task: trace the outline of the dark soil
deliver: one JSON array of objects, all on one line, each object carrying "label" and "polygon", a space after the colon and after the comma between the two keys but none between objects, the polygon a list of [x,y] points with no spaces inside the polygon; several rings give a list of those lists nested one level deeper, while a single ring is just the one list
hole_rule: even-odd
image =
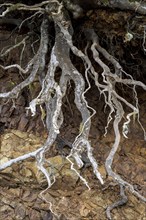
[{"label": "dark soil", "polygon": [[[99,92],[94,85],[91,78],[92,89],[87,93],[87,99],[90,105],[95,109],[97,113],[92,120],[92,125],[90,135],[90,139],[94,150],[94,154],[99,164],[100,170],[106,182],[102,187],[95,177],[90,166],[83,168],[82,173],[89,183],[91,189],[89,192],[79,179],[74,185],[62,177],[60,181],[55,183],[52,188],[46,191],[44,195],[46,203],[39,194],[46,189],[46,182],[35,184],[35,177],[31,177],[31,181],[23,182],[21,177],[20,166],[14,168],[13,173],[7,174],[3,171],[0,175],[0,194],[1,198],[0,203],[0,219],[10,220],[14,219],[37,220],[49,220],[53,219],[72,220],[89,220],[91,219],[102,220],[106,219],[105,210],[109,204],[111,204],[119,199],[119,187],[111,179],[107,177],[104,165],[105,160],[112,146],[114,140],[114,136],[111,123],[108,129],[108,134],[104,137],[108,114],[108,108],[105,109],[105,104],[102,96],[100,97]],[[146,66],[145,57],[142,46],[142,30],[139,26],[139,21],[141,24],[145,23],[145,18],[140,19],[136,16],[132,17],[131,13],[119,12],[115,11],[109,15],[111,11],[101,10],[88,13],[86,19],[82,21],[84,27],[93,27],[98,31],[101,43],[111,54],[117,58],[126,71],[136,79],[146,82],[146,77],[145,70]],[[146,197],[146,143],[144,139],[143,132],[138,123],[134,119],[131,123],[128,139],[122,138],[119,151],[117,153],[113,165],[115,172],[122,176],[123,179],[132,184],[137,191],[142,195]],[[31,100],[38,94],[40,87],[39,88],[38,78],[32,86],[23,90],[17,100],[1,100],[0,105],[0,128],[1,138],[13,129],[34,134],[44,142],[47,134],[44,125],[40,108],[38,107],[36,117],[31,117],[30,113],[26,114],[26,108]],[[60,136],[67,141],[72,142],[79,131],[79,126],[81,119],[80,115],[74,104],[73,85],[72,88],[68,88],[67,95],[64,99],[63,105],[64,119],[64,123],[62,127]],[[122,220],[146,220],[146,211],[145,204],[137,199],[136,197],[126,190],[128,198],[128,203],[124,206],[113,210],[113,219]],[[27,76],[22,76],[15,69],[3,72],[0,68],[0,92],[8,91],[25,78]],[[144,128],[146,128],[146,92],[138,89],[138,95],[140,110],[140,120]],[[20,50],[13,52],[0,62],[4,65],[15,63],[20,59]],[[55,143],[48,157],[54,157],[57,155],[65,155],[69,152],[69,148],[63,149]],[[132,25],[132,31],[137,31],[133,41],[125,43],[123,42],[127,29],[127,22]],[[117,89],[122,96],[133,102],[130,89],[119,85]],[[0,48],[13,44],[15,37],[15,33],[8,41],[0,41]],[[0,38],[6,39],[10,35],[10,31],[5,30],[0,32]],[[31,52],[28,50],[24,55],[24,61],[29,55],[31,58]],[[57,218],[54,214],[51,214],[50,209],[55,213],[61,216]],[[15,142],[14,136],[12,140],[12,146]],[[51,207],[49,202],[55,204]],[[80,68],[80,64],[76,63],[76,65]],[[75,28],[75,33],[79,29]],[[126,108],[126,113],[130,110]]]}]

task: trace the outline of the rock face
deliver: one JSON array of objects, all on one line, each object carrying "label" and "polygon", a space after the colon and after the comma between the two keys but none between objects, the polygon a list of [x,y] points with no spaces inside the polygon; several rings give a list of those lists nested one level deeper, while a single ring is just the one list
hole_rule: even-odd
[{"label": "rock face", "polygon": [[[35,135],[29,134],[25,132],[21,132],[17,130],[11,130],[11,131],[1,136],[1,144],[0,163],[1,165],[11,159],[16,158],[23,155],[36,150],[37,149],[43,144],[43,140]],[[41,186],[41,184],[46,184],[46,180],[42,173],[38,170],[36,162],[33,158],[28,160],[15,164],[8,168],[3,171],[2,170],[2,175],[12,175],[13,177],[13,181],[17,182],[21,181],[25,183],[26,184],[37,184]],[[75,172],[70,169],[70,163],[64,158],[66,157],[61,156],[57,155],[59,156],[50,157],[48,158],[48,162],[47,166],[48,172],[56,178],[60,178],[64,175],[63,179],[67,181],[66,184],[70,183],[69,184],[68,187],[74,186],[78,179],[78,177]],[[1,180],[1,184],[3,184],[3,180]],[[19,176],[19,181],[18,179]]]},{"label": "rock face", "polygon": [[[99,184],[92,173],[92,169],[90,167],[84,170],[78,170],[78,172],[86,178],[92,190],[88,190],[84,184],[79,179],[75,172],[70,169],[70,163],[63,156],[54,154],[53,156],[47,155],[48,162],[48,170],[55,176],[56,180],[50,189],[47,189],[47,183],[45,178],[38,170],[34,159],[30,159],[21,163],[16,164],[6,169],[0,173],[0,213],[1,219],[12,220],[10,219],[42,220],[53,220],[57,219],[68,220],[88,220],[93,219],[102,220],[106,219],[105,214],[105,210],[107,206],[117,200],[119,196],[119,188],[110,183],[102,187]],[[37,136],[23,132],[12,130],[2,135],[1,136],[0,160],[1,164],[11,159],[19,156],[31,151],[33,151],[40,147],[44,140]],[[128,194],[129,200],[128,205],[113,211],[114,217],[113,219],[126,219],[131,220],[135,219],[140,220],[146,218],[145,213],[145,205],[139,201],[132,195]],[[137,157],[137,163],[141,165],[136,167],[140,176],[140,169],[142,169],[144,161],[139,157]],[[106,179],[106,176],[104,166],[100,166],[100,170]],[[129,170],[131,166],[127,163],[123,169]],[[118,166],[119,172],[123,172],[122,167]],[[132,159],[135,160],[135,156],[133,155]],[[126,154],[128,154],[128,145]],[[141,176],[137,177],[141,180]]]},{"label": "rock face", "polygon": [[[11,220],[70,220],[106,220],[105,210],[107,206],[113,203],[119,199],[119,187],[112,182],[107,176],[104,165],[105,161],[114,141],[114,136],[112,132],[112,126],[109,125],[108,135],[103,137],[105,127],[107,123],[108,113],[105,112],[105,103],[95,87],[93,86],[90,91],[86,94],[90,104],[95,108],[97,115],[93,118],[91,127],[90,138],[94,151],[95,157],[99,163],[99,169],[106,183],[101,187],[93,173],[91,167],[81,169],[77,171],[87,180],[91,190],[88,190],[75,172],[70,169],[70,164],[62,154],[52,148],[52,152],[48,152],[46,166],[52,178],[55,177],[55,182],[49,190],[47,187],[47,182],[43,174],[37,169],[37,165],[35,159],[30,159],[14,165],[0,172],[0,219]],[[143,53],[142,42],[146,20],[146,16],[134,16],[129,12],[120,11],[103,9],[102,8],[95,11],[91,10],[86,15],[85,27],[95,28],[102,44],[120,63],[128,73],[141,80],[141,72],[144,80],[146,80],[145,73],[146,66],[145,57]],[[40,136],[41,132],[44,128],[41,117],[41,111],[38,109],[36,116],[26,115],[25,107],[28,107],[30,101],[37,96],[40,90],[37,79],[29,88],[25,89],[20,95],[17,100],[9,100],[6,105],[3,99],[0,108],[0,163],[2,164],[11,159],[35,150],[39,148],[44,142],[45,138]],[[128,140],[122,140],[114,161],[113,168],[115,172],[121,175],[124,179],[132,184],[136,190],[144,196],[146,196],[146,144],[139,128],[133,118],[133,125],[129,128]],[[113,220],[146,220],[146,211],[145,204],[126,191],[129,201],[125,206],[113,210]],[[64,118],[66,137],[73,140],[75,135],[78,134],[78,122],[82,119],[74,104],[74,95],[71,90],[63,104]],[[10,69],[4,73],[0,68],[0,92],[10,91],[14,86],[23,80],[16,70]],[[0,40],[0,50],[8,46],[14,45],[17,36],[14,34],[9,38],[11,31],[4,32],[4,27],[0,27],[1,35],[1,39],[9,39],[5,41]],[[146,93],[139,92],[140,118],[143,126],[146,128]],[[11,63],[16,63],[19,59],[20,49],[18,48],[0,61],[5,66]],[[28,58],[32,57],[31,51],[29,47],[23,55],[23,66],[26,65]],[[85,1],[73,0],[73,2],[80,2],[84,8],[89,7],[95,0]],[[124,39],[128,31],[134,33],[134,39],[128,42]],[[74,22],[75,35],[80,36],[78,20]],[[129,90],[125,86],[120,91],[123,97],[127,96]],[[33,135],[29,132],[39,132],[39,135]],[[18,129],[22,131],[14,130],[4,131],[7,129]],[[78,68],[80,69],[80,63],[76,63]],[[19,37],[22,41],[23,33]],[[84,44],[81,39],[78,43]],[[81,23],[85,21],[81,19]],[[131,26],[132,30],[128,30]],[[81,62],[79,60],[73,62]]]}]

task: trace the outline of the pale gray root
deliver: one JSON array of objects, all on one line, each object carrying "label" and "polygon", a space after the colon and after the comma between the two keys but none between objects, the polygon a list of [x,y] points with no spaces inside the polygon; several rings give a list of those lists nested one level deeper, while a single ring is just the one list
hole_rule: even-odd
[{"label": "pale gray root", "polygon": [[[83,151],[87,151],[88,156],[89,154],[89,159],[93,167],[93,169],[98,179],[103,183],[103,181],[97,169],[98,166],[92,154],[92,149],[89,143],[88,138],[90,127],[92,114],[91,116],[90,113],[88,109],[93,109],[89,107],[84,95],[86,91],[85,90],[85,83],[83,77],[73,65],[71,62],[69,55],[71,49],[77,56],[81,57],[86,57],[83,53],[74,46],[73,47],[72,38],[72,32],[73,32],[71,24],[68,16],[66,13],[66,15],[62,13],[61,14],[57,14],[53,16],[53,20],[55,21],[57,31],[59,32],[56,34],[56,43],[58,48],[57,55],[60,66],[62,70],[62,77],[60,81],[61,82],[64,86],[65,79],[64,81],[65,77],[63,79],[63,75],[67,76],[68,78],[73,80],[75,84],[75,103],[82,116],[82,130],[79,135],[80,136],[77,136],[70,154],[67,158],[68,159],[73,156],[79,166],[79,167],[83,166],[83,163],[81,159],[81,154]],[[87,66],[87,70],[92,66],[91,63],[87,63],[88,67]],[[64,88],[64,91],[66,91],[66,87],[61,85],[61,88]],[[58,54],[63,54],[63,58],[62,56],[58,56]],[[77,144],[79,138],[80,138],[79,142],[80,144],[81,145]],[[63,33],[63,38],[62,36]]]},{"label": "pale gray root", "polygon": [[136,1],[124,0],[110,0],[109,3],[110,3],[109,6],[111,6],[113,8],[119,8],[121,10],[128,10],[135,11],[137,13],[144,15],[146,15],[146,3],[144,2],[139,1],[139,2],[135,0]]},{"label": "pale gray root", "polygon": [[[79,71],[75,68],[70,59],[70,49],[78,56],[82,58],[86,61],[87,65],[87,69],[85,71],[86,79],[88,80],[88,70],[92,67],[90,60],[79,50],[73,45],[72,38],[73,31],[69,16],[64,10],[61,4],[57,1],[53,1],[52,6],[48,5],[45,9],[49,16],[54,21],[56,34],[55,35],[55,44],[51,51],[50,60],[48,67],[47,73],[45,75],[41,73],[43,72],[44,74],[45,58],[48,46],[47,19],[44,19],[42,26],[41,33],[42,37],[41,38],[40,47],[36,55],[32,60],[32,69],[29,77],[9,92],[0,94],[0,97],[7,98],[13,98],[17,97],[18,93],[26,86],[33,82],[36,75],[40,75],[40,81],[42,88],[39,94],[36,98],[31,101],[29,107],[26,109],[31,110],[33,117],[36,112],[36,106],[45,103],[46,107],[47,116],[46,117],[46,123],[49,134],[48,138],[44,146],[40,148],[40,149],[35,156],[37,160],[37,164],[39,169],[44,173],[48,182],[48,188],[52,185],[49,172],[44,168],[45,156],[45,152],[49,150],[56,138],[60,131],[60,127],[63,123],[62,104],[62,99],[66,93],[67,86],[68,82],[72,79],[75,85],[75,103],[82,116],[82,128],[80,133],[78,137],[76,138],[75,143],[79,140],[79,143],[82,143],[81,152],[86,151],[90,161],[93,167],[94,172],[102,184],[103,182],[102,178],[97,169],[98,167],[97,163],[93,156],[91,146],[88,140],[91,122],[91,117],[95,114],[95,110],[90,107],[87,102],[85,98],[85,93],[90,87],[90,83],[88,82],[88,89],[85,91],[85,83],[84,79]],[[74,144],[73,151],[70,155],[71,157],[80,158],[81,154],[77,148],[78,144]],[[62,73],[59,84],[55,80],[56,67],[61,67]],[[28,9],[26,6],[22,5],[22,10]],[[21,71],[21,67],[17,65],[16,67]],[[29,68],[28,67],[22,72],[26,72]],[[11,5],[8,9],[12,9]],[[36,6],[32,8],[36,10]],[[89,110],[93,112],[91,115]],[[11,68],[9,66],[5,68]],[[12,51],[10,49],[8,52]],[[58,7],[58,10],[55,8]]]},{"label": "pale gray root", "polygon": [[8,49],[7,50],[3,52],[4,48],[3,49],[0,54],[0,57],[4,57],[5,56],[13,50],[18,47],[19,47],[26,42],[27,39],[28,41],[29,37],[30,36],[26,36],[26,37],[21,40],[23,41],[21,41]]},{"label": "pale gray root", "polygon": [[[133,11],[138,14],[146,15],[146,3],[144,1],[140,1],[134,0],[136,1],[126,0],[89,0],[71,0],[71,1],[74,5],[78,5],[77,4],[81,7],[86,10],[93,9],[97,9],[101,7],[103,8],[103,7],[115,9],[115,8],[118,9],[128,11]],[[70,9],[74,14],[74,8],[67,7]],[[69,2],[69,0],[68,0],[64,0],[62,1]]]},{"label": "pale gray root", "polygon": [[107,207],[106,212],[107,219],[112,220],[111,213],[111,212],[113,209],[118,207],[121,206],[125,205],[127,203],[128,199],[125,193],[125,190],[123,185],[120,185],[120,193],[121,199],[115,202],[111,205]]},{"label": "pale gray root", "polygon": [[[30,10],[36,12],[45,13],[45,16],[41,26],[41,35],[40,46],[37,52],[24,70],[19,64],[17,64],[5,67],[1,66],[4,70],[11,68],[17,68],[23,73],[31,72],[25,80],[8,92],[4,93],[0,93],[0,98],[16,98],[22,89],[34,81],[35,77],[39,77],[41,88],[39,95],[31,101],[27,109],[30,110],[33,116],[36,114],[36,106],[44,103],[46,108],[46,126],[49,134],[45,144],[36,151],[12,160],[0,166],[0,170],[4,169],[14,163],[19,162],[30,157],[35,157],[37,161],[37,165],[46,177],[49,188],[54,183],[55,179],[52,180],[51,175],[44,166],[45,162],[45,153],[50,150],[60,131],[60,128],[63,122],[62,104],[62,100],[66,93],[67,87],[70,80],[74,82],[75,88],[74,90],[75,98],[74,102],[80,113],[82,119],[78,136],[74,140],[71,151],[67,158],[71,163],[71,167],[79,176],[89,189],[90,188],[87,182],[74,167],[74,163],[76,162],[79,167],[80,169],[83,165],[81,154],[85,152],[92,166],[94,173],[102,185],[104,183],[103,179],[98,169],[98,164],[94,157],[92,147],[89,140],[89,135],[92,117],[95,115],[96,111],[90,107],[86,99],[86,93],[91,87],[89,76],[92,76],[99,91],[104,96],[106,105],[110,108],[105,134],[108,132],[109,123],[113,122],[113,127],[115,134],[115,141],[109,154],[106,160],[105,165],[108,175],[112,177],[114,181],[117,181],[121,187],[128,187],[132,193],[144,201],[146,201],[146,199],[134,190],[133,186],[124,180],[112,170],[112,163],[119,146],[121,135],[120,137],[119,125],[122,121],[125,115],[123,103],[132,111],[126,115],[126,120],[123,124],[123,134],[127,139],[128,131],[128,127],[132,116],[138,116],[139,120],[139,114],[137,94],[135,88],[139,86],[146,90],[146,85],[141,82],[135,80],[124,72],[122,68],[115,58],[108,53],[105,49],[100,46],[97,35],[93,30],[86,29],[85,32],[87,39],[91,44],[90,48],[95,62],[104,70],[101,74],[102,78],[102,83],[98,79],[99,75],[95,70],[88,56],[88,51],[83,52],[73,45],[72,37],[73,33],[73,30],[69,15],[63,6],[63,4],[56,0],[51,0],[40,3],[33,6],[28,6],[21,3],[16,10]],[[131,85],[135,96],[135,104],[132,104],[118,94],[115,89],[115,85],[120,82],[126,85]],[[46,57],[48,53],[48,19],[50,19],[54,22],[55,30],[55,43],[50,53],[50,60],[48,64],[46,61]],[[79,71],[75,67],[71,61],[70,56],[70,50],[76,56],[81,59],[85,67],[85,79]],[[14,5],[9,3],[5,3],[6,9],[2,14],[1,17],[14,10]],[[114,74],[110,69],[100,58],[101,53],[114,67]],[[55,81],[56,71],[58,67],[61,69],[61,76],[59,82]],[[2,54],[4,55],[10,52],[14,48],[10,48]],[[88,87],[85,90],[85,82],[87,82]],[[127,78],[122,78],[124,74]],[[76,161],[72,163],[72,158]],[[18,44],[13,47],[19,46]]]},{"label": "pale gray root", "polygon": [[52,2],[59,2],[56,0],[47,0],[49,1],[44,1],[39,4],[36,4],[31,6],[19,3],[19,4],[6,3],[0,4],[0,8],[4,6],[6,7],[6,11],[5,9],[0,16],[0,18],[4,17],[5,16],[9,13],[17,10],[20,11],[38,11],[44,13],[45,11],[45,9],[41,6],[44,6]]},{"label": "pale gray root", "polygon": [[10,161],[3,163],[5,164],[0,165],[0,171],[1,171],[11,166],[16,163],[21,162],[29,158],[34,157],[35,158],[38,152],[42,150],[44,148],[42,147],[37,150],[33,152],[29,152],[29,153],[18,157],[14,159],[8,160]]},{"label": "pale gray root", "polygon": [[[31,61],[27,66],[25,70],[22,71],[22,72],[26,73],[27,72],[31,69],[29,76],[22,82],[15,87],[10,91],[5,93],[0,93],[0,98],[17,98],[20,92],[23,88],[27,86],[33,82],[38,72],[42,62],[43,62],[42,58],[44,57],[44,54],[46,54],[48,49],[47,44],[48,46],[48,38],[47,27],[45,23],[47,21],[43,21],[41,30],[41,39],[40,46],[37,53]],[[20,71],[23,69],[18,65],[9,65],[11,66],[3,67],[4,69],[8,69],[13,67],[17,67]],[[14,46],[15,48],[15,45]]]},{"label": "pale gray root", "polygon": [[[103,70],[102,75],[104,84],[102,85],[97,82],[97,78],[95,73],[94,72],[95,78],[95,83],[99,89],[100,93],[104,95],[105,99],[105,103],[109,106],[110,110],[108,121],[106,129],[108,128],[109,123],[113,120],[113,127],[115,134],[115,141],[109,154],[106,160],[105,165],[108,175],[112,177],[114,181],[118,182],[119,184],[124,186],[128,188],[134,194],[141,199],[146,202],[146,198],[138,193],[134,188],[133,185],[130,184],[124,180],[112,170],[112,165],[114,157],[118,149],[120,142],[121,135],[120,134],[119,128],[119,124],[122,120],[124,117],[125,112],[124,111],[122,104],[122,102],[126,104],[132,111],[126,116],[127,120],[123,124],[123,135],[127,138],[128,131],[128,126],[131,120],[131,116],[135,115],[139,115],[139,111],[137,103],[137,97],[135,94],[135,106],[130,103],[126,100],[120,96],[119,96],[115,90],[115,84],[120,81],[122,84],[122,82],[127,85],[130,84],[134,86],[141,86],[142,88],[146,89],[146,86],[142,83],[138,81],[133,80],[131,76],[132,79],[122,79],[122,72],[123,72],[122,68],[112,56],[103,48],[99,45],[98,38],[94,30],[89,29],[91,30],[85,30],[85,34],[89,40],[93,42],[91,46],[91,50],[93,53],[93,57],[96,62],[101,66]],[[100,59],[100,55],[99,52],[109,61],[114,65],[115,71],[114,73],[111,73],[111,71],[107,65]],[[112,117],[113,112],[115,114],[114,119]],[[136,94],[135,87],[134,88],[134,90]],[[145,135],[145,130],[144,133]]]}]

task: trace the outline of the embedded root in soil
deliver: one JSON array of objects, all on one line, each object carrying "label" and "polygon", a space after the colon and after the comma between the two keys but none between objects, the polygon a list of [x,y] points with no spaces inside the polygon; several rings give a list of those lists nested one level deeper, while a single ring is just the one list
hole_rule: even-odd
[{"label": "embedded root in soil", "polygon": [[[73,43],[73,27],[68,13],[63,4],[57,1],[45,1],[41,3],[33,6],[28,6],[20,4],[16,10],[29,10],[35,11],[34,17],[39,14],[44,16],[41,26],[41,32],[40,45],[38,50],[34,57],[30,60],[25,68],[18,64],[6,66],[0,66],[4,70],[12,68],[17,68],[23,74],[29,73],[28,77],[10,91],[5,93],[0,93],[0,98],[7,99],[16,99],[25,86],[29,86],[38,76],[41,87],[38,96],[31,101],[26,111],[30,110],[33,117],[36,113],[36,107],[45,105],[44,111],[46,115],[46,125],[48,132],[48,137],[44,145],[35,151],[11,160],[1,165],[0,170],[3,170],[13,164],[24,160],[31,157],[36,159],[38,169],[42,171],[46,178],[48,183],[48,189],[55,181],[55,176],[52,180],[52,175],[48,172],[44,165],[46,152],[50,151],[52,146],[58,135],[63,122],[62,103],[67,90],[68,85],[71,80],[74,82],[74,88],[75,104],[81,115],[82,121],[79,127],[79,133],[76,137],[73,143],[69,154],[66,158],[71,164],[71,169],[74,170],[86,186],[90,189],[90,185],[78,172],[74,167],[75,162],[80,169],[84,164],[82,157],[83,152],[85,152],[91,164],[95,175],[101,184],[104,184],[104,180],[98,169],[98,164],[93,154],[89,138],[89,134],[91,125],[91,119],[96,116],[96,112],[86,100],[86,94],[91,87],[90,78],[92,78],[100,93],[104,98],[106,106],[110,109],[105,130],[105,135],[107,134],[109,124],[112,122],[115,136],[115,140],[110,152],[105,161],[105,165],[108,176],[109,176],[120,185],[120,194],[122,199],[109,206],[106,211],[107,218],[112,220],[110,211],[116,207],[124,204],[128,201],[124,191],[126,187],[134,194],[143,201],[146,202],[146,198],[139,194],[132,185],[115,173],[112,168],[114,157],[118,149],[122,134],[126,139],[128,136],[129,125],[133,116],[137,119],[144,133],[144,139],[146,139],[146,133],[140,122],[139,117],[138,99],[137,97],[136,86],[142,87],[146,91],[146,85],[139,81],[134,80],[132,76],[125,72],[117,60],[107,52],[104,48],[100,46],[97,33],[92,29],[84,28],[83,31],[87,42],[87,46],[84,52],[77,48]],[[129,86],[135,97],[135,104],[132,104],[118,94],[115,88],[117,82]],[[53,21],[55,30],[55,42],[51,49],[49,63],[46,58],[49,52],[49,20]],[[78,71],[72,62],[70,56],[71,52],[80,59],[84,65],[84,74]],[[24,45],[24,49],[29,35],[22,40],[22,41],[8,49],[1,52],[0,57],[5,56],[17,47]],[[95,62],[103,69],[100,75],[95,69],[90,58],[89,50]],[[13,9],[14,5],[7,3],[1,17],[3,17]],[[55,79],[57,68],[61,68],[61,75],[58,83]],[[103,60],[103,56],[113,67],[112,70]],[[131,112],[126,115],[124,110],[124,106],[128,107]],[[124,118],[125,120],[122,126],[122,133],[120,127]]]}]

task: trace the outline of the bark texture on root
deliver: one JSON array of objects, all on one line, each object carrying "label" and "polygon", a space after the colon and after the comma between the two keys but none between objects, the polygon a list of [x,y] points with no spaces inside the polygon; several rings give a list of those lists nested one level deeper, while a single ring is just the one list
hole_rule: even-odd
[{"label": "bark texture on root", "polygon": [[[109,125],[113,120],[113,128],[115,136],[115,140],[109,154],[106,159],[105,164],[107,174],[120,185],[120,192],[122,199],[107,208],[107,217],[111,219],[110,211],[117,206],[122,205],[127,201],[124,191],[124,187],[128,188],[130,191],[143,201],[146,202],[146,198],[138,193],[131,184],[124,180],[117,174],[113,171],[112,167],[114,158],[119,146],[121,138],[121,133],[126,138],[128,137],[129,127],[132,117],[136,117],[144,133],[144,139],[146,139],[146,133],[139,119],[139,108],[136,87],[139,86],[146,91],[146,86],[143,82],[135,80],[131,75],[124,71],[119,62],[104,48],[100,45],[98,35],[94,29],[85,27],[82,30],[86,39],[87,45],[84,52],[74,45],[72,38],[74,33],[70,17],[65,7],[69,7],[67,0],[64,6],[60,1],[45,1],[30,7],[24,4],[16,5],[8,3],[1,6],[7,7],[2,11],[1,16],[3,18],[9,13],[15,10],[22,11],[35,11],[34,17],[38,15],[43,16],[41,27],[40,45],[34,57],[30,60],[25,68],[18,64],[4,66],[0,66],[3,70],[7,70],[13,68],[17,69],[24,74],[28,73],[28,77],[9,92],[0,93],[0,98],[9,99],[17,98],[20,93],[25,87],[30,85],[38,76],[41,88],[39,93],[29,104],[26,110],[30,110],[33,117],[36,113],[37,106],[45,105],[46,119],[46,126],[49,134],[45,144],[36,151],[11,160],[1,165],[0,170],[2,170],[13,164],[31,157],[36,159],[38,168],[46,177],[49,189],[56,180],[47,170],[45,166],[45,155],[51,148],[59,133],[64,120],[62,110],[63,99],[66,93],[69,82],[72,80],[75,86],[74,88],[75,104],[81,115],[82,121],[79,127],[79,132],[74,141],[70,153],[66,158],[70,161],[71,167],[81,179],[86,186],[90,189],[89,183],[80,174],[74,167],[75,162],[80,169],[84,164],[82,160],[82,153],[85,153],[91,164],[95,175],[101,184],[105,183],[98,169],[98,164],[93,154],[93,150],[89,139],[89,135],[91,124],[91,119],[95,116],[96,112],[86,100],[86,94],[91,88],[90,78],[92,78],[100,93],[104,98],[106,106],[110,109],[105,130],[106,136]],[[127,86],[131,86],[131,90],[134,95],[134,102],[132,103],[125,99],[117,92],[116,87],[117,82]],[[49,34],[48,32],[50,20],[53,21],[55,32],[55,40],[49,52]],[[71,60],[70,56],[71,52],[74,56],[79,58],[84,66],[84,73],[79,72]],[[29,35],[20,42],[8,49],[1,52],[0,56],[3,57],[22,44],[24,44],[23,51]],[[56,73],[58,68],[61,69],[61,75],[59,81],[56,80]],[[129,5],[128,1],[124,1],[128,9],[133,10],[134,3]],[[92,61],[101,68],[102,72],[97,72]],[[138,12],[145,15],[145,9],[139,6]],[[124,106],[128,107],[131,112],[127,114],[125,113]],[[117,7],[116,2],[112,1],[109,3]],[[47,56],[50,51],[49,62],[47,60]],[[75,9],[74,5],[70,9],[71,11]],[[122,123],[122,132],[119,130]],[[121,1],[121,9],[124,6]],[[92,59],[91,58],[89,54],[92,54]],[[125,118],[124,124],[122,119]],[[78,9],[80,10],[80,5]]]}]

